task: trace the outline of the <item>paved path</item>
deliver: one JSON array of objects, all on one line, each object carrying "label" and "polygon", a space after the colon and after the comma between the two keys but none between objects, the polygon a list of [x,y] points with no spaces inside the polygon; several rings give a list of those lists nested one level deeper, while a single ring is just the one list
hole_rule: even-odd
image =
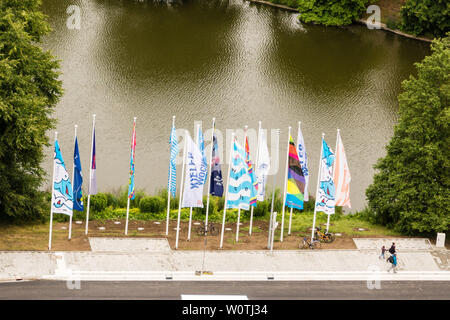
[{"label": "paved path", "polygon": [[[450,259],[449,250],[398,250],[399,265],[397,274],[387,274],[389,264],[378,258],[379,250],[277,250],[271,254],[268,250],[252,251],[173,251],[161,239],[131,239],[112,241],[106,239],[100,240],[94,239],[92,252],[0,252],[0,280],[23,279],[59,279],[102,280],[106,281],[117,280],[164,280],[168,277],[177,280],[265,280],[269,277],[280,280],[364,280],[375,275],[382,280],[450,280],[449,263]],[[196,270],[212,271],[213,275],[195,275]]]},{"label": "paved path", "polygon": [[362,250],[365,249],[376,249],[380,250],[383,245],[388,249],[391,247],[392,243],[396,243],[396,248],[400,248],[399,251],[414,250],[431,250],[432,246],[429,239],[423,238],[354,238],[353,240],[357,248]]},{"label": "paved path", "polygon": [[426,299],[450,299],[450,281],[442,282],[430,282],[426,281],[414,282],[407,281],[393,282],[381,282],[379,288],[369,289],[366,281],[305,281],[301,282],[283,281],[251,281],[201,282],[197,281],[187,282],[166,281],[130,282],[82,282],[79,289],[68,289],[65,281],[30,281],[26,282],[0,283],[0,299],[150,299],[180,299],[182,294],[205,295],[246,295],[250,300],[259,299],[311,299],[315,300],[326,299]]}]

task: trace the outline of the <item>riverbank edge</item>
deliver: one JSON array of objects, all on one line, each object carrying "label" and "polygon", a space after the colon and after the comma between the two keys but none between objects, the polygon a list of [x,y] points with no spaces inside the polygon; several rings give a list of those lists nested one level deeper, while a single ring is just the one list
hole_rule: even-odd
[{"label": "riverbank edge", "polygon": [[[427,38],[423,37],[419,37],[409,34],[403,32],[399,30],[395,29],[388,28],[386,24],[382,23],[380,23],[380,30],[382,30],[394,33],[398,35],[417,40],[431,43],[432,39]],[[245,0],[253,3],[257,3],[270,6],[288,11],[293,12],[299,13],[299,11],[295,8],[284,5],[272,3],[272,2],[261,0]],[[354,23],[363,24],[367,26],[369,23],[364,19],[359,19],[361,20],[354,21]]]}]

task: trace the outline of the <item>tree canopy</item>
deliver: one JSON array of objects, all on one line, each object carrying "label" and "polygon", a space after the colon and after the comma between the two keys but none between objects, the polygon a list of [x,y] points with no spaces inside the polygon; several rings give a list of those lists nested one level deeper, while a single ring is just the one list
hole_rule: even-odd
[{"label": "tree canopy", "polygon": [[365,11],[368,0],[298,0],[298,9],[300,13],[300,20],[307,23],[313,23],[322,24],[328,26],[339,26],[351,24],[355,20],[359,19],[362,13]]},{"label": "tree canopy", "polygon": [[450,34],[446,38],[434,40],[432,44],[432,54],[416,65],[418,77],[411,76],[402,83],[403,91],[399,96],[399,121],[394,130],[394,134],[387,147],[387,155],[378,161],[375,166],[376,172],[373,183],[366,191],[370,209],[375,215],[376,221],[407,234],[446,232],[450,229],[450,97]]},{"label": "tree canopy", "polygon": [[402,22],[401,26],[402,30],[418,35],[430,35],[434,37],[441,37],[445,36],[446,32],[450,31],[450,1],[446,0],[407,0],[401,11],[402,18]]},{"label": "tree canopy", "polygon": [[0,219],[20,219],[37,217],[41,215],[43,197],[39,189],[43,179],[44,173],[40,166],[43,156],[43,147],[48,145],[47,131],[54,127],[54,121],[50,116],[62,93],[61,83],[58,79],[59,73],[59,64],[51,54],[42,50],[38,45],[42,37],[50,31],[50,27],[40,9],[41,0],[1,0],[0,5]]}]

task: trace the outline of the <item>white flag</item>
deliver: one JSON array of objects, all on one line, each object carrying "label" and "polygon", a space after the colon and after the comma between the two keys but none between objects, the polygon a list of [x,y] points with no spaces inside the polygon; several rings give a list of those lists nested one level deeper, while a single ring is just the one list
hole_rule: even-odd
[{"label": "white flag", "polygon": [[198,146],[194,142],[188,133],[186,136],[187,142],[186,157],[185,181],[183,194],[182,207],[199,207],[203,208],[203,200],[202,202],[204,184],[207,173],[207,164]]},{"label": "white flag", "polygon": [[351,179],[343,144],[338,130],[337,139],[337,146],[335,164],[334,173],[335,195],[336,202],[336,206],[347,206],[351,209],[350,196],[350,183]]},{"label": "white flag", "polygon": [[297,143],[297,147],[298,155],[305,182],[304,199],[304,201],[308,201],[309,199],[308,186],[309,179],[309,175],[307,161],[307,156],[306,149],[302,132],[299,125]]},{"label": "white flag", "polygon": [[267,181],[267,176],[270,169],[270,158],[268,149],[267,144],[267,136],[266,138],[265,130],[261,129],[258,150],[258,157],[257,162],[256,175],[258,183],[258,190],[257,201],[264,201],[266,183]]},{"label": "white flag", "polygon": [[59,213],[68,215],[72,217],[73,209],[73,192],[71,183],[65,165],[60,149],[58,141],[55,141],[54,160],[53,185],[52,200],[52,207],[51,209],[53,213]]}]

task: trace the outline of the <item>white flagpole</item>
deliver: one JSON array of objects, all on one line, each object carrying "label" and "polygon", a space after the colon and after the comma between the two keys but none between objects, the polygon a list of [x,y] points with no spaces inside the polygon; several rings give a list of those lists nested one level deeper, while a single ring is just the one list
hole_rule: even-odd
[{"label": "white flagpole", "polygon": [[[257,145],[257,149],[255,163],[254,174],[255,172],[255,177],[257,180],[258,181],[257,169],[258,165],[259,153],[260,135],[261,129],[261,121],[259,121],[258,126],[258,132]],[[254,208],[252,205],[251,210],[250,225],[249,230],[249,234],[251,237],[252,232],[253,216],[253,212]],[[257,199],[258,197],[258,189],[257,191]]]},{"label": "white flagpole", "polygon": [[208,217],[209,209],[210,195],[210,191],[212,172],[212,156],[214,144],[214,138],[215,122],[215,118],[212,119],[213,123],[212,125],[211,142],[210,160],[208,173],[207,177],[208,177],[207,199],[206,215],[205,220],[205,234],[207,234],[208,228]]},{"label": "white flagpole", "polygon": [[232,133],[231,140],[230,157],[229,161],[228,174],[227,186],[226,188],[225,199],[224,208],[222,226],[221,232],[220,249],[224,248],[223,247],[224,229],[225,226],[226,212],[228,196],[228,191],[230,175],[231,168],[232,156],[234,152],[233,148],[234,140],[234,133]]},{"label": "white flagpole", "polygon": [[[128,193],[127,202],[126,220],[125,231],[125,235],[127,235],[128,231],[129,210],[130,202],[130,198]],[[132,136],[132,144],[131,144],[134,148],[135,131],[136,117],[134,117],[133,127]],[[135,158],[135,150],[132,149],[133,154],[133,158]]]},{"label": "white flagpole", "polygon": [[287,153],[285,173],[284,182],[284,193],[282,207],[282,214],[281,231],[280,242],[284,241],[283,240],[284,226],[285,206],[286,199],[287,195],[287,179],[288,171],[289,151],[289,145],[290,139],[291,127],[289,126],[288,134]]},{"label": "white flagpole", "polygon": [[[70,216],[69,227],[69,233],[68,240],[71,240],[72,227],[72,223],[73,211],[72,209],[72,215]],[[74,177],[75,165],[75,161],[73,161],[72,181],[72,193],[73,195]],[[75,123],[74,130],[75,130],[74,137],[74,146],[75,148],[75,143],[77,136],[77,126]],[[73,199],[73,203],[75,200],[76,199]]]},{"label": "white flagpole", "polygon": [[89,165],[90,169],[88,197],[87,207],[86,220],[85,233],[87,236],[88,232],[89,215],[90,205],[90,198],[92,178],[92,163],[93,149],[94,137],[95,123],[95,119],[96,115],[94,113],[93,115],[93,125],[91,143],[91,150],[90,161]]},{"label": "white flagpole", "polygon": [[178,247],[179,234],[180,226],[180,218],[182,202],[183,193],[184,177],[186,155],[187,141],[188,132],[185,130],[184,142],[183,155],[182,175],[181,179],[179,205],[177,223],[176,238],[175,249],[179,248]]},{"label": "white flagpole", "polygon": [[288,230],[288,237],[291,233],[292,217],[293,213],[293,209],[291,206],[290,211],[289,223]]},{"label": "white flagpole", "polygon": [[[268,243],[267,248],[269,249],[271,248],[273,221],[274,200],[275,192],[276,178],[276,174],[273,174],[272,199],[271,204],[270,217],[269,228],[268,239]],[[278,128],[277,131],[278,135],[276,149],[275,147],[276,152],[278,152],[279,146],[279,134],[280,130]]]},{"label": "white flagpole", "polygon": [[[337,154],[338,143],[340,135],[340,129],[337,129],[337,135],[335,147],[334,154],[335,152],[335,158]],[[326,233],[328,233],[330,221],[330,214],[328,214],[327,223]],[[336,157],[333,166],[333,176],[334,178],[334,174],[336,165]],[[336,211],[336,207],[335,205],[335,209]]]},{"label": "white flagpole", "polygon": [[[238,211],[238,216],[236,232],[236,243],[238,242],[239,238],[239,234],[240,218],[241,208],[239,208]],[[248,127],[246,124],[245,128],[244,141],[244,154],[246,153],[245,150],[246,143],[247,137],[247,131]],[[245,161],[247,159],[244,159],[244,163]]]},{"label": "white flagpole", "polygon": [[[53,214],[53,204],[54,186],[55,169],[55,165],[54,156],[53,158],[53,175],[51,183],[52,185],[52,194],[50,218],[49,237],[48,251],[49,250],[51,250],[52,238],[52,232]],[[55,130],[55,144],[56,146],[57,137],[57,133]]]},{"label": "white flagpole", "polygon": [[275,226],[277,224],[276,220],[277,212],[275,212],[273,213],[274,217],[274,221],[271,223],[273,223],[272,228],[271,242],[270,251],[271,249],[271,254],[273,254],[274,237],[275,229],[276,229]]},{"label": "white flagpole", "polygon": [[[170,157],[169,160],[169,178],[168,185],[169,183],[168,194],[167,210],[166,225],[166,236],[168,236],[169,226],[170,208],[170,202],[171,190],[170,192],[171,180],[172,176],[171,175],[171,168]],[[173,128],[175,125],[175,116],[173,116],[172,127]],[[171,145],[170,152],[172,148],[172,140],[171,142]],[[171,130],[171,136],[172,134],[172,129]]]},{"label": "white flagpole", "polygon": [[[316,195],[315,202],[317,203],[318,200],[319,190],[320,179],[321,173],[323,149],[323,141],[325,134],[326,133],[322,133],[321,146],[320,148],[321,150],[319,161],[319,170],[317,184]],[[311,242],[314,238],[316,217],[316,206],[315,204],[314,211],[313,225],[312,229]]]}]

